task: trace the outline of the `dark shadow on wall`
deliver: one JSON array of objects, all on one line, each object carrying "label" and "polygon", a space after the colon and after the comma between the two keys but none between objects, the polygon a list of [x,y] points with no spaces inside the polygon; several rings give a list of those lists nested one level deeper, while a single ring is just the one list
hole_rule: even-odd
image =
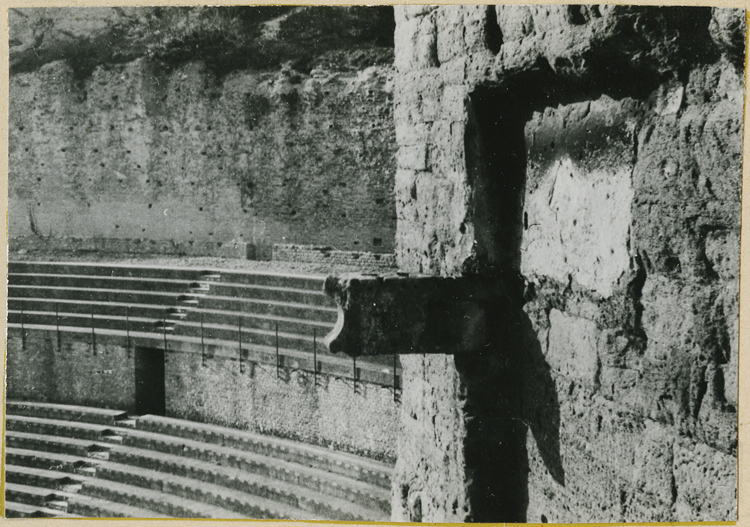
[{"label": "dark shadow on wall", "polygon": [[521,376],[521,410],[522,420],[531,432],[547,471],[558,484],[565,486],[565,473],[560,452],[560,405],[557,394],[556,385],[545,357],[536,332],[527,314],[523,312],[519,315],[521,338],[523,342]]},{"label": "dark shadow on wall", "polygon": [[477,242],[474,253],[462,269],[465,274],[477,274],[492,278],[507,289],[508,298],[501,299],[501,304],[513,307],[500,316],[492,352],[468,358],[456,357],[456,363],[467,387],[466,401],[467,423],[466,457],[473,521],[494,522],[525,522],[528,499],[528,466],[527,436],[530,431],[547,471],[558,484],[565,485],[565,472],[560,452],[560,405],[554,380],[532,321],[523,310],[523,278],[520,274],[521,246],[524,225],[523,210],[528,154],[524,130],[533,113],[546,107],[597,99],[605,94],[615,99],[629,97],[643,101],[661,82],[659,75],[635,72],[630,65],[613,62],[594,69],[585,78],[565,78],[557,75],[543,58],[536,67],[494,86],[479,86],[470,94],[465,143],[466,168],[472,191],[472,220]]},{"label": "dark shadow on wall", "polygon": [[521,413],[524,378],[518,372],[523,371],[524,343],[521,282],[519,278],[522,202],[527,161],[524,137],[524,123],[528,120],[529,106],[509,103],[509,91],[479,88],[471,95],[469,117],[465,138],[465,150],[467,170],[473,190],[472,207],[473,226],[477,241],[472,259],[465,264],[464,273],[483,275],[498,284],[501,296],[493,310],[496,321],[488,348],[482,353],[455,357],[456,366],[466,389],[465,411],[467,418],[464,450],[472,522],[525,522],[528,502],[528,458],[526,448],[528,430]]},{"label": "dark shadow on wall", "polygon": [[523,280],[519,273],[523,227],[523,198],[525,189],[527,158],[524,129],[534,109],[536,79],[530,76],[516,84],[526,83],[535,88],[518,90],[518,85],[493,88],[480,87],[471,94],[469,117],[465,138],[465,151],[468,175],[473,189],[473,225],[478,242],[473,256],[463,273],[484,275],[498,282],[502,297],[496,309],[497,319],[491,345],[485,354],[468,357],[456,356],[456,364],[466,387],[467,438],[465,444],[465,456],[473,522],[525,522],[528,503],[528,462],[527,441],[530,430],[550,472],[558,483],[564,484],[564,472],[560,455],[559,429],[560,425],[559,404],[549,366],[545,362],[542,349],[528,316],[523,311]]}]

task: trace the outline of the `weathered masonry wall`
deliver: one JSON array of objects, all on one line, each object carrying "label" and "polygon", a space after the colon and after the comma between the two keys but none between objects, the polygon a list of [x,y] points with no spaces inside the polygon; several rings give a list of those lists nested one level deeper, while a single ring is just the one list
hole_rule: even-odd
[{"label": "weathered masonry wall", "polygon": [[396,8],[395,114],[398,156],[396,179],[398,263],[402,270],[447,275],[478,273],[517,286],[517,334],[499,336],[496,348],[480,356],[401,356],[404,378],[402,428],[393,498],[394,520],[580,522],[736,520],[738,278],[745,13],[732,9],[604,6],[412,6]]},{"label": "weathered masonry wall", "polygon": [[135,374],[133,353],[120,343],[113,343],[99,336],[96,355],[92,351],[90,334],[61,334],[59,351],[56,331],[38,331],[26,329],[24,338],[20,329],[9,329],[7,340],[7,397],[13,399],[93,406],[133,411],[135,407]]},{"label": "weathered masonry wall", "polygon": [[218,357],[208,360],[204,366],[200,353],[183,352],[166,354],[165,370],[168,416],[213,423],[240,429],[247,429],[329,447],[392,462],[395,458],[395,444],[400,406],[394,401],[392,389],[377,385],[360,383],[356,390],[351,380],[319,374],[317,387],[312,373],[282,368],[278,375],[275,367],[256,363],[245,364],[244,372],[240,373],[237,361]]},{"label": "weathered masonry wall", "polygon": [[396,149],[392,113],[392,11],[388,8],[246,8],[152,8],[12,9],[9,145],[10,234],[15,248],[25,248],[24,239],[54,240],[57,248],[69,238],[126,240],[125,249],[143,240],[169,240],[210,252],[212,246],[256,245],[256,256],[270,258],[273,243],[327,244],[339,249],[392,253],[396,220],[392,191]]},{"label": "weathered masonry wall", "polygon": [[[390,462],[394,460],[399,408],[389,387],[359,382],[356,392],[352,380],[319,374],[317,387],[311,374],[281,367],[279,378],[275,367],[248,361],[243,364],[243,373],[235,357],[236,349],[211,348],[212,356],[204,362],[199,348],[168,342],[168,351],[164,357],[166,415],[284,437],[350,452]],[[10,329],[8,339],[7,396],[14,399],[84,405],[134,411],[136,406],[135,345],[161,346],[160,341],[133,341],[130,349],[123,345],[124,338],[96,335],[96,354],[92,351],[91,334],[62,332],[58,352],[56,331],[41,331],[27,328],[25,342],[19,329]]]}]

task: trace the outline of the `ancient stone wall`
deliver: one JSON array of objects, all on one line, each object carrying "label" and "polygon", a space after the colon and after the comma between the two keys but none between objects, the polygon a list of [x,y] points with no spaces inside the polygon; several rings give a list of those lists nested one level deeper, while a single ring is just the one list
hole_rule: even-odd
[{"label": "ancient stone wall", "polygon": [[403,270],[445,275],[475,273],[511,284],[508,302],[519,307],[508,334],[498,336],[496,348],[475,356],[404,356],[404,408],[393,502],[394,520],[571,522],[732,520],[736,518],[738,298],[738,272],[745,18],[742,10],[608,6],[411,6],[397,8],[394,111],[399,149],[396,179],[398,263]]},{"label": "ancient stone wall", "polygon": [[368,9],[248,8],[109,8],[12,10],[9,145],[10,235],[19,250],[31,236],[43,240],[90,239],[127,239],[131,246],[141,240],[170,240],[204,246],[249,244],[257,247],[256,256],[270,258],[272,243],[310,243],[331,245],[338,249],[393,252],[395,223],[392,183],[395,164],[395,144],[392,115],[392,13],[389,8]]},{"label": "ancient stone wall", "polygon": [[333,448],[390,462],[395,461],[395,449],[400,406],[394,400],[390,387],[360,383],[356,390],[351,380],[327,375],[319,375],[317,387],[312,373],[283,368],[279,373],[273,365],[248,362],[240,374],[237,362],[218,356],[203,363],[200,353],[183,352],[168,355],[165,359],[165,377],[167,393],[167,413],[171,416],[261,432]]},{"label": "ancient stone wall", "polygon": [[[400,406],[394,399],[391,387],[361,382],[355,387],[351,380],[319,373],[316,386],[313,373],[282,367],[278,373],[275,366],[246,359],[240,372],[235,349],[210,346],[211,356],[204,360],[199,347],[168,340],[164,361],[165,415],[264,433],[325,446],[392,463],[395,458],[396,439]],[[158,338],[153,341],[134,339],[129,348],[124,344],[125,337],[96,334],[61,332],[59,351],[56,331],[42,331],[26,327],[24,339],[20,329],[11,329],[8,338],[7,396],[14,399],[111,408],[134,412],[136,408],[136,345],[162,346]]]},{"label": "ancient stone wall", "polygon": [[80,334],[61,333],[59,340],[55,331],[37,331],[26,328],[24,337],[20,329],[10,329],[7,335],[7,397],[13,399],[112,408],[133,411],[135,407],[135,373],[133,351],[99,334],[95,354],[90,334]]}]

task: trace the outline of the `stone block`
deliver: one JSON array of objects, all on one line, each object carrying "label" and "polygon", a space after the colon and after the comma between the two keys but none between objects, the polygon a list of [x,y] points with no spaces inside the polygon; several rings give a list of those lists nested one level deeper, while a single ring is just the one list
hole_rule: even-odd
[{"label": "stone block", "polygon": [[437,54],[437,31],[435,25],[435,16],[431,11],[427,11],[424,16],[408,18],[397,17],[394,36],[395,52],[394,65],[398,71],[409,71],[409,70],[430,68],[438,65]]},{"label": "stone block", "polygon": [[706,445],[687,439],[682,439],[675,444],[674,453],[674,481],[676,496],[675,507],[675,521],[737,521],[737,458],[720,452]]},{"label": "stone block", "polygon": [[549,316],[550,321],[549,342],[546,358],[551,367],[558,373],[568,378],[577,380],[591,385],[595,383],[599,365],[597,350],[597,341],[599,333],[595,323],[586,319],[570,316],[556,309],[551,309]]},{"label": "stone block", "polygon": [[457,56],[463,53],[463,14],[461,9],[456,6],[442,6],[436,11],[437,17],[436,21],[437,25],[437,47],[438,59],[441,65],[453,59]]},{"label": "stone block", "polygon": [[619,285],[619,280],[630,268],[630,233],[634,192],[632,182],[634,138],[632,118],[634,111],[629,104],[603,97],[596,101],[548,109],[533,116],[525,128],[529,165],[526,189],[521,269],[523,273],[548,276],[565,283],[571,280],[608,298]]},{"label": "stone block", "polygon": [[467,102],[467,90],[465,86],[446,86],[444,89],[441,104],[441,116],[452,121],[465,121],[467,112],[466,108]]},{"label": "stone block", "polygon": [[713,270],[724,280],[736,280],[739,273],[740,242],[738,233],[729,231],[722,230],[709,232],[705,238],[705,254]]},{"label": "stone block", "polygon": [[453,85],[460,86],[465,89],[463,85],[467,79],[467,59],[463,55],[441,63],[441,69],[442,77],[446,85]]},{"label": "stone block", "polygon": [[692,291],[686,289],[676,282],[660,276],[655,275],[649,277],[643,286],[641,300],[643,311],[641,320],[643,328],[648,338],[647,358],[654,362],[664,362],[671,358],[675,349],[683,349],[691,346],[690,337],[696,324],[695,315],[691,307],[692,301]]},{"label": "stone block", "polygon": [[495,6],[497,23],[502,33],[504,43],[506,42],[520,40],[534,32],[534,21],[530,6],[518,5],[500,5]]},{"label": "stone block", "polygon": [[632,468],[633,478],[633,485],[637,490],[650,496],[657,502],[664,504],[670,504],[672,500],[673,457],[672,446],[674,442],[674,437],[670,430],[663,426],[650,420],[645,420],[645,429],[641,436],[641,441],[636,450],[635,464]]},{"label": "stone block", "polygon": [[398,166],[400,169],[425,170],[428,168],[428,152],[427,145],[423,143],[414,145],[400,147],[398,151]]}]

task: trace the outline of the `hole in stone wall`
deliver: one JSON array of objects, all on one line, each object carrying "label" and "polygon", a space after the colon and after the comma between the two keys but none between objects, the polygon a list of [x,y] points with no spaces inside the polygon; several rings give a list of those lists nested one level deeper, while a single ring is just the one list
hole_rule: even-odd
[{"label": "hole in stone wall", "polygon": [[524,189],[526,165],[526,149],[524,135],[524,126],[531,112],[530,105],[509,94],[505,89],[477,88],[470,96],[472,110],[465,140],[467,170],[482,192],[476,193],[474,229],[479,242],[477,249],[477,271],[495,269],[517,269],[520,264],[520,246],[522,219],[522,200]]},{"label": "hole in stone wall", "polygon": [[497,22],[497,16],[494,6],[487,6],[486,10],[484,34],[485,36],[485,44],[490,51],[495,54],[499,53],[503,43],[503,39],[502,32]]},{"label": "hole in stone wall", "polygon": [[541,523],[548,523],[548,521],[547,517],[543,514],[541,516]]},{"label": "hole in stone wall", "polygon": [[584,6],[578,5],[574,5],[572,6],[568,6],[567,11],[567,19],[570,24],[575,25],[582,25],[586,24],[588,20],[584,12]]},{"label": "hole in stone wall", "polygon": [[373,237],[373,246],[377,247],[382,246],[382,238],[375,237],[374,239]]}]

